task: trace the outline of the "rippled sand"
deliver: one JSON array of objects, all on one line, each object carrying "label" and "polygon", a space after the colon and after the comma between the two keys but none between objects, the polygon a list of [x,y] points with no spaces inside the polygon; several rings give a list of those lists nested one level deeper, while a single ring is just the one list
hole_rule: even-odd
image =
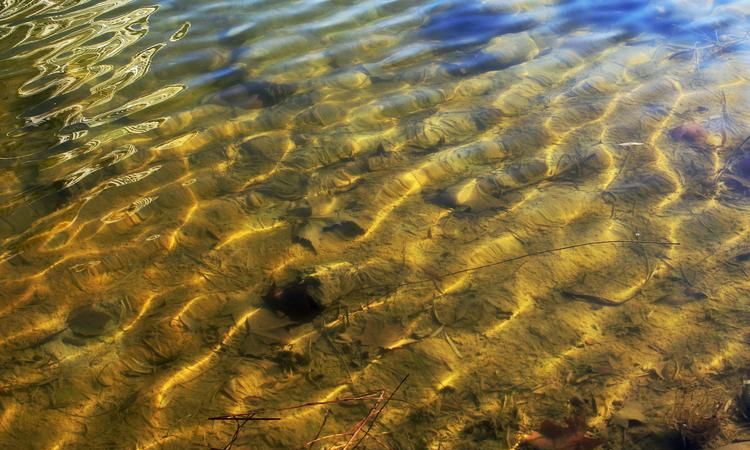
[{"label": "rippled sand", "polygon": [[[201,448],[225,446],[236,428],[207,417],[335,399],[405,383],[378,419],[366,448],[385,443],[394,448],[510,448],[547,418],[560,422],[577,409],[610,449],[674,448],[669,433],[677,405],[703,400],[720,405],[723,431],[716,445],[746,436],[737,423],[737,393],[750,368],[750,305],[748,295],[750,160],[750,46],[745,42],[750,3],[668,2],[670,20],[651,6],[644,20],[681,30],[680,34],[602,25],[578,9],[578,24],[550,1],[466,3],[388,2],[164,2],[160,5],[122,0],[61,2],[6,1],[0,13],[0,120],[0,262],[0,446],[4,448]],[[297,448],[314,438],[326,416],[324,434],[344,433],[367,414],[367,404],[309,408],[281,414],[282,420],[247,424],[233,448]],[[300,279],[317,303],[288,316],[267,306]],[[544,253],[550,249],[609,240],[638,242],[584,246]],[[466,26],[449,20],[462,14],[472,18]],[[503,265],[494,262],[539,252]]]}]

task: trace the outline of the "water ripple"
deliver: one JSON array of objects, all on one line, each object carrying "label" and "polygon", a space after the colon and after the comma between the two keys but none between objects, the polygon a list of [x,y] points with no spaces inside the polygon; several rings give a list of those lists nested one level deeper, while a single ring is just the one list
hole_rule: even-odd
[{"label": "water ripple", "polygon": [[[5,0],[0,9],[0,120],[0,393],[0,448],[178,448],[226,445],[236,428],[206,420],[209,416],[320,401],[394,385],[408,372],[408,383],[380,417],[371,435],[394,448],[511,448],[546,419],[563,420],[573,397],[588,422],[615,449],[660,449],[656,435],[623,432],[615,417],[622,406],[639,402],[652,428],[667,431],[659,412],[672,409],[682,387],[690,385],[731,412],[749,351],[746,261],[750,248],[750,168],[748,2],[613,1],[604,6],[585,0],[441,1],[164,1]],[[262,427],[245,427],[236,444],[261,448],[295,448],[319,433],[346,432],[367,411],[330,405],[332,412],[309,407]]]}]

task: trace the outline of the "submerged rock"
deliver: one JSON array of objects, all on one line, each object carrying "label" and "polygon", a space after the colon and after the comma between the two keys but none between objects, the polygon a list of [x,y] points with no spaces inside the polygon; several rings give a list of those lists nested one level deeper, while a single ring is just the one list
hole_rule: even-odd
[{"label": "submerged rock", "polygon": [[245,109],[255,109],[272,106],[282,102],[296,92],[296,87],[290,84],[280,84],[259,80],[245,81],[231,86],[224,89],[217,94],[210,97],[208,102],[217,104]]},{"label": "submerged rock", "polygon": [[420,38],[441,42],[448,46],[455,47],[475,45],[480,45],[499,35],[526,30],[534,25],[535,21],[530,15],[526,14],[493,9],[479,2],[463,2],[431,15],[428,21],[417,33]]},{"label": "submerged rock", "polygon": [[[323,219],[319,220],[307,220],[294,228],[293,232],[292,241],[299,244],[315,253],[318,252],[324,243],[333,243],[341,240],[350,241],[366,232],[358,223],[349,220]],[[331,238],[335,239],[331,242]]]},{"label": "submerged rock", "polygon": [[313,282],[309,280],[297,280],[285,286],[276,286],[275,283],[263,298],[265,304],[272,310],[281,312],[293,320],[306,321],[311,320],[322,312],[324,308],[320,301],[312,296],[308,290],[313,286]]},{"label": "submerged rock", "polygon": [[598,438],[586,436],[586,430],[587,428],[584,419],[577,417],[566,419],[565,425],[558,424],[547,419],[541,423],[538,430],[526,436],[520,443],[527,448],[539,450],[593,450],[599,447],[603,444],[603,440]]},{"label": "submerged rock", "polygon": [[357,269],[351,263],[342,262],[312,267],[295,276],[291,281],[278,284],[274,283],[263,299],[266,305],[272,310],[282,312],[291,319],[298,321],[308,321],[313,319],[330,306],[352,291],[360,282]]},{"label": "submerged rock", "polygon": [[746,150],[740,152],[732,157],[726,165],[724,170],[721,175],[721,179],[724,185],[730,193],[738,196],[742,198],[750,196],[750,150]]},{"label": "submerged rock", "polygon": [[74,309],[68,317],[67,322],[68,326],[74,334],[84,337],[95,337],[104,334],[111,319],[110,315],[104,312],[100,311],[89,305]]},{"label": "submerged rock", "polygon": [[676,141],[684,141],[693,144],[701,145],[706,143],[708,138],[708,133],[703,126],[695,122],[688,122],[671,129],[669,134],[672,139]]}]

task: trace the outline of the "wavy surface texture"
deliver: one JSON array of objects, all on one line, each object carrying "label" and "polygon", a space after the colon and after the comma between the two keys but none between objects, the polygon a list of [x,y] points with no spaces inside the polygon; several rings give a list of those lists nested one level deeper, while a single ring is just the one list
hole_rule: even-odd
[{"label": "wavy surface texture", "polygon": [[[570,416],[569,438],[611,449],[711,448],[750,437],[740,424],[750,402],[739,394],[750,373],[750,2],[709,0],[459,0],[103,0],[0,0],[0,448],[12,449],[356,448],[352,438],[363,438],[358,448],[571,450],[584,447],[545,435]],[[258,410],[281,420],[236,424],[207,418]],[[692,436],[689,417],[716,422],[721,432]],[[367,401],[340,401],[381,389],[378,415]],[[385,406],[383,396],[409,377]]]}]

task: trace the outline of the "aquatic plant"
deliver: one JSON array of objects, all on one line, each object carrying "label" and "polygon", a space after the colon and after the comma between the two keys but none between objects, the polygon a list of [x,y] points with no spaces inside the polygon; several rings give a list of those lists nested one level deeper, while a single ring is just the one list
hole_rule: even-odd
[{"label": "aquatic plant", "polygon": [[719,435],[721,428],[721,421],[719,415],[720,405],[705,394],[697,395],[693,393],[687,395],[682,395],[679,401],[675,402],[674,407],[668,418],[669,425],[678,432],[685,450],[697,450],[703,448]]}]

